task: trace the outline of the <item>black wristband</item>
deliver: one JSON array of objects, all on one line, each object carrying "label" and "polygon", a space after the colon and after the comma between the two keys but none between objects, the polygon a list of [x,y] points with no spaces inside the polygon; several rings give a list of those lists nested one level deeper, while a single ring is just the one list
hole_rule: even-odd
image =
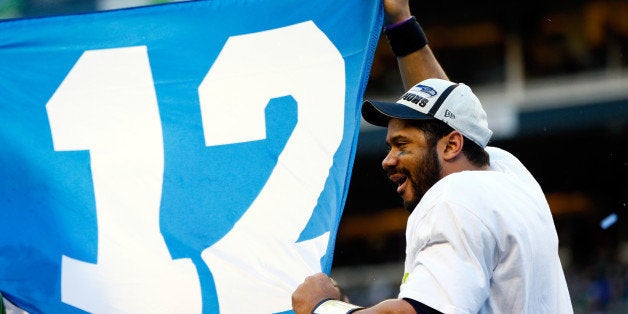
[{"label": "black wristband", "polygon": [[427,38],[424,32],[415,17],[413,15],[411,18],[399,24],[396,24],[392,27],[384,28],[384,32],[392,49],[394,54],[398,57],[402,57],[418,50],[422,48],[428,44]]}]

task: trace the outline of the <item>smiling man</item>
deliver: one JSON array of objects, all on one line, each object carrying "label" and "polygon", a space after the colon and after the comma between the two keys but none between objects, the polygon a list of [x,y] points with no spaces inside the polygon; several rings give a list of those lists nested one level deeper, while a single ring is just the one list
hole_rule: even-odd
[{"label": "smiling man", "polygon": [[[570,299],[558,254],[558,240],[549,207],[537,182],[516,158],[504,150],[486,146],[492,134],[480,102],[468,86],[439,79],[426,79],[412,88],[400,100],[395,103],[366,101],[362,113],[367,122],[388,128],[386,141],[390,149],[382,164],[390,179],[398,184],[397,191],[410,213],[406,234],[407,243],[405,269],[399,297],[414,306],[417,312],[435,310],[446,313],[571,313]],[[418,97],[429,100],[422,105],[406,100]]]},{"label": "smiling man", "polygon": [[558,253],[558,239],[550,210],[541,188],[534,178],[516,157],[501,149],[487,146],[492,134],[488,126],[487,117],[479,100],[467,85],[450,82],[431,52],[424,34],[415,19],[410,16],[407,0],[385,0],[387,19],[393,23],[384,30],[397,57],[404,83],[412,87],[396,102],[365,101],[361,113],[368,123],[387,128],[386,142],[390,149],[382,164],[390,180],[397,184],[397,192],[411,214],[407,222],[405,272],[402,278],[398,298],[384,301],[367,308],[339,301],[338,294],[329,278],[321,273],[306,278],[291,297],[296,314],[382,313],[574,313]]}]

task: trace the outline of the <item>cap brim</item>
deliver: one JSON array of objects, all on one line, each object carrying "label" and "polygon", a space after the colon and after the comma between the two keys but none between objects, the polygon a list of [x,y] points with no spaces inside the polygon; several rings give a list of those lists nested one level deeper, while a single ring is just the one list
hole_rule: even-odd
[{"label": "cap brim", "polygon": [[434,117],[417,111],[404,105],[396,103],[375,101],[371,100],[367,100],[363,102],[362,109],[362,116],[367,122],[377,126],[387,127],[390,119],[393,118],[411,120],[416,120],[433,119]]}]

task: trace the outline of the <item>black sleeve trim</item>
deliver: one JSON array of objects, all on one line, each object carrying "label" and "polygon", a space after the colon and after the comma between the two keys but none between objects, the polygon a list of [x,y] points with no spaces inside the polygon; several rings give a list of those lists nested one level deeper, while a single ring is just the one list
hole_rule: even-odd
[{"label": "black sleeve trim", "polygon": [[403,298],[403,301],[404,300],[410,304],[415,310],[417,314],[442,314],[442,313],[424,304],[412,299],[408,298]]}]

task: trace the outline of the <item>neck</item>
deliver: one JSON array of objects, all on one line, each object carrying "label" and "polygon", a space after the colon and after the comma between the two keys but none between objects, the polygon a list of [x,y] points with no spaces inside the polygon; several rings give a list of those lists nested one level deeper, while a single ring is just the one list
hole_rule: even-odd
[{"label": "neck", "polygon": [[466,158],[456,158],[456,160],[447,162],[441,162],[442,168],[442,174],[441,178],[446,176],[450,174],[465,171],[485,171],[490,169],[490,165],[479,166],[475,165],[467,160]]}]

